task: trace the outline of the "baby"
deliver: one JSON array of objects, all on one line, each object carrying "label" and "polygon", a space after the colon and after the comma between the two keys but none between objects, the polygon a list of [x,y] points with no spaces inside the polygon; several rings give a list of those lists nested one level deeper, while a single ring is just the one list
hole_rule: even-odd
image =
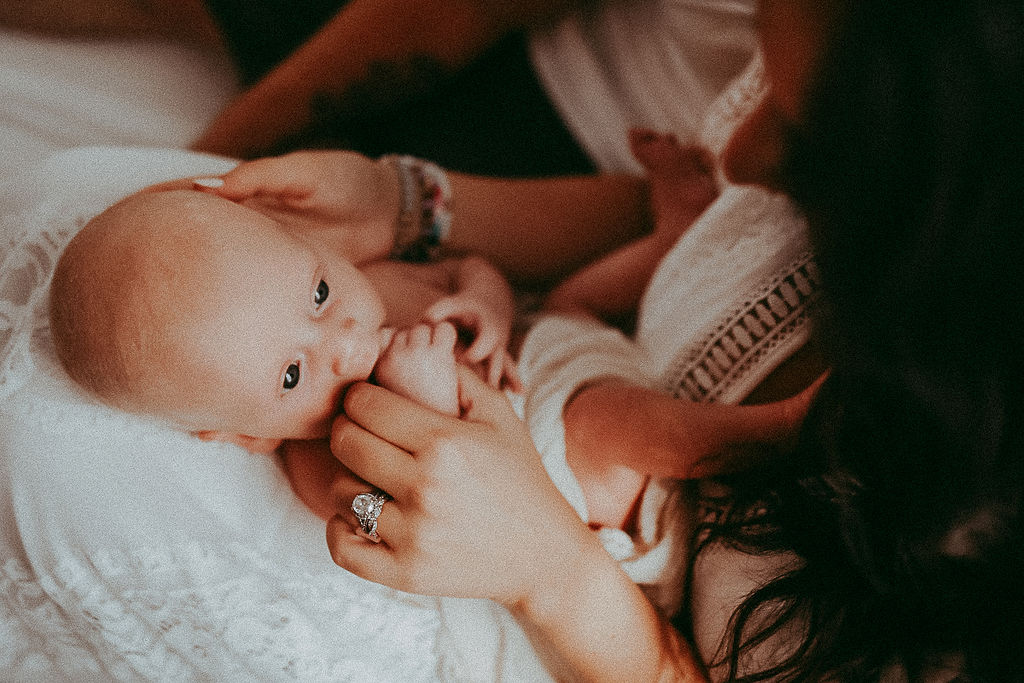
[{"label": "baby", "polygon": [[[436,409],[457,415],[456,357],[480,360],[494,370],[490,377],[515,382],[513,366],[505,350],[513,314],[513,294],[503,277],[483,259],[469,257],[425,264],[379,261],[358,266],[264,213],[218,196],[186,188],[139,192],[115,204],[88,223],[70,243],[58,262],[51,288],[50,318],[57,355],[72,378],[107,404],[132,412],[160,417],[205,439],[233,442],[255,452],[271,452],[285,439],[313,439],[327,436],[346,386],[373,376],[379,384]],[[475,337],[466,351],[459,337]]]}]

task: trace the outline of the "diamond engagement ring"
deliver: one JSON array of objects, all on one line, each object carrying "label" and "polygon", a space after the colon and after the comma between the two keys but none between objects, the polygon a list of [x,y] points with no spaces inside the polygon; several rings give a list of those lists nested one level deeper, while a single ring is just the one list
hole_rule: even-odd
[{"label": "diamond engagement ring", "polygon": [[360,524],[361,535],[376,543],[380,541],[380,537],[377,531],[377,521],[384,503],[392,499],[390,495],[378,488],[373,491],[357,495],[354,499],[351,506]]}]

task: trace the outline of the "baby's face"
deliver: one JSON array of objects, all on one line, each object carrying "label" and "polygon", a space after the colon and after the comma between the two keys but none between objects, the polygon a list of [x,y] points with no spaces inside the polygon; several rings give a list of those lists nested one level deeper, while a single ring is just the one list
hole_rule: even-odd
[{"label": "baby's face", "polygon": [[171,351],[150,360],[163,394],[157,399],[186,412],[182,421],[195,430],[219,430],[266,438],[314,438],[328,435],[331,419],[338,413],[341,394],[350,383],[369,378],[383,344],[384,306],[370,282],[347,260],[289,234],[273,220],[258,212],[212,196],[206,211],[214,214],[216,239],[184,259],[173,260],[171,276],[165,272],[152,275],[173,281],[170,296],[154,297],[153,321],[177,339],[166,347]]}]

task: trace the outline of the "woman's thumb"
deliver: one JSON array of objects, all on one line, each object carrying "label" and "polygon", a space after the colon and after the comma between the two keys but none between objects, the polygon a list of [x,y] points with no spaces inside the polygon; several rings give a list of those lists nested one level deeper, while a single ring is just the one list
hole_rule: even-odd
[{"label": "woman's thumb", "polygon": [[457,368],[458,378],[460,412],[462,419],[471,422],[490,423],[500,425],[519,421],[518,417],[513,410],[504,393],[490,386],[469,365],[459,364]]}]

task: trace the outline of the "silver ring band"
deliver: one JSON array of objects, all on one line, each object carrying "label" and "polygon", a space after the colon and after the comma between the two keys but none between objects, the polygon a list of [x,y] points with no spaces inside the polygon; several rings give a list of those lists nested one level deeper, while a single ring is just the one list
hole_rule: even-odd
[{"label": "silver ring band", "polygon": [[354,499],[351,507],[360,524],[361,535],[376,543],[381,540],[377,530],[377,521],[384,504],[393,498],[388,494],[378,488],[370,492],[357,495]]}]

